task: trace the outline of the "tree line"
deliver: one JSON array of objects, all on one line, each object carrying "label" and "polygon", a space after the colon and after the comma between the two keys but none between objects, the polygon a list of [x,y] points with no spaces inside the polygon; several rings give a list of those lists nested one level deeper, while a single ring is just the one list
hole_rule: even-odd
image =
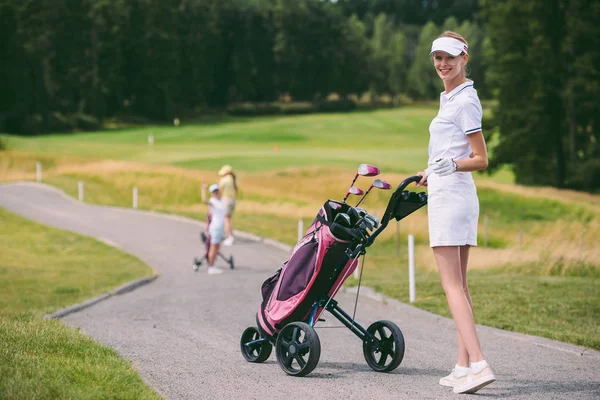
[{"label": "tree line", "polygon": [[[270,102],[286,95],[297,101],[313,101],[334,92],[342,97],[369,92],[394,96],[405,94],[417,99],[436,98],[441,87],[432,72],[427,54],[430,43],[443,28],[425,18],[431,6],[425,7],[422,2],[405,0],[392,7],[390,2],[295,0],[0,0],[0,57],[8,62],[0,63],[1,81],[0,119],[6,131],[35,132],[41,129],[53,129],[69,116],[89,116],[99,120],[116,115],[135,115],[162,121],[172,120],[176,115],[204,108],[221,108],[237,102]],[[463,29],[479,40],[481,31],[466,18],[461,26],[451,14],[441,13],[437,18],[445,28]]]},{"label": "tree line", "polygon": [[385,94],[396,100],[405,97],[418,100],[437,99],[443,87],[435,74],[428,55],[431,41],[446,29],[460,32],[469,42],[469,70],[481,98],[493,99],[496,105],[484,131],[492,147],[491,170],[507,163],[512,166],[519,182],[590,189],[600,188],[599,103],[598,98],[600,54],[600,2],[589,0],[199,0],[0,0],[0,131],[28,134],[72,129],[94,129],[106,118],[145,118],[156,121],[171,121],[175,116],[192,115],[245,102],[273,102],[285,96],[296,101],[317,102],[336,92],[344,100],[367,93],[373,98]]}]

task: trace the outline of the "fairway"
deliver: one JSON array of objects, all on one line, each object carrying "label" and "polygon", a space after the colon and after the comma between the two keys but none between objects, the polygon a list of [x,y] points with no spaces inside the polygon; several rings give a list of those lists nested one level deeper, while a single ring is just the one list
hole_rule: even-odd
[{"label": "fairway", "polygon": [[[392,111],[361,112],[345,114],[323,114],[289,117],[226,118],[187,123],[183,121],[181,126],[158,126],[82,134],[47,135],[34,140],[12,137],[6,141],[9,148],[44,154],[102,159],[106,158],[156,164],[168,164],[182,167],[217,171],[225,162],[235,165],[237,170],[245,172],[262,172],[285,168],[320,166],[329,166],[353,169],[361,162],[377,163],[383,170],[390,172],[413,173],[425,167],[427,162],[428,124],[437,111],[431,106],[413,106],[409,108]],[[151,147],[148,143],[148,135],[153,135],[154,143]]]},{"label": "fairway", "polygon": [[[276,239],[291,245],[297,241],[297,223],[300,218],[307,227],[323,202],[328,199],[342,199],[359,163],[373,163],[383,171],[380,177],[396,187],[403,179],[423,169],[427,163],[428,125],[438,109],[433,103],[380,111],[276,117],[238,118],[229,117],[182,121],[180,126],[148,126],[89,133],[60,134],[29,138],[2,136],[8,147],[0,161],[0,180],[35,180],[35,162],[43,164],[43,181],[59,188],[77,199],[79,181],[85,184],[85,202],[126,207],[132,206],[132,188],[138,188],[140,208],[182,215],[204,221],[207,207],[200,203],[200,184],[216,182],[218,169],[225,164],[232,164],[241,187],[233,228]],[[475,308],[480,300],[488,311],[476,314],[476,322],[516,331],[540,335],[596,348],[600,347],[600,340],[593,324],[599,319],[600,249],[596,244],[600,231],[600,196],[550,188],[536,188],[514,185],[510,170],[503,170],[492,176],[475,174],[481,207],[479,226],[479,246],[471,251],[470,266],[473,270],[472,291],[491,295],[474,295]],[[415,234],[418,277],[417,306],[442,314],[447,313],[428,239],[426,210],[421,210],[398,224],[399,237],[393,224],[380,237],[369,253],[365,278],[368,285],[403,301],[408,301],[406,282],[406,235]],[[381,216],[392,193],[374,190],[363,204],[371,213]],[[530,305],[528,312],[540,316],[534,324],[522,318],[523,312],[512,303],[516,297]],[[360,178],[356,184],[364,189],[370,184],[369,178]],[[561,299],[555,306],[545,299]],[[582,313],[570,312],[575,307]],[[575,290],[576,295],[564,295]]]}]

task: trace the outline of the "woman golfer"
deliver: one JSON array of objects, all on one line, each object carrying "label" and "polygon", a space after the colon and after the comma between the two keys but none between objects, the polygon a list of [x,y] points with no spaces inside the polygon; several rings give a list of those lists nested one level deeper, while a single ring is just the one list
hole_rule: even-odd
[{"label": "woman golfer", "polygon": [[430,136],[428,169],[417,174],[424,176],[418,185],[428,185],[428,215],[430,242],[439,271],[442,286],[445,292],[450,310],[457,329],[458,343],[458,360],[452,372],[440,380],[440,385],[453,387],[454,393],[473,393],[495,381],[495,377],[482,352],[475,327],[473,309],[467,283],[467,266],[470,247],[477,245],[477,231],[479,212],[479,202],[471,172],[485,169],[488,164],[486,145],[482,132],[482,108],[473,81],[466,79],[466,68],[469,58],[467,42],[460,34],[447,31],[432,42],[431,54],[437,74],[443,82],[445,91],[441,93],[439,112],[429,126]]},{"label": "woman golfer", "polygon": [[236,196],[238,192],[237,180],[232,168],[230,165],[224,165],[219,171],[218,173],[221,178],[219,182],[219,188],[221,195],[221,199],[225,207],[225,240],[223,240],[223,244],[230,247],[234,241],[232,223],[232,218],[235,208],[236,200]]}]

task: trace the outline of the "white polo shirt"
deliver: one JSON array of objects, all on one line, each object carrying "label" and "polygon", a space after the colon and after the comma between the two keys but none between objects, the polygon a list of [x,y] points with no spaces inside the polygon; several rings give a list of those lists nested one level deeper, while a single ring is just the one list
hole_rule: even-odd
[{"label": "white polo shirt", "polygon": [[225,207],[223,203],[220,199],[214,197],[210,197],[208,202],[209,206],[209,211],[211,215],[211,229],[214,225],[215,228],[224,226],[225,211]]},{"label": "white polo shirt", "polygon": [[482,130],[482,107],[476,91],[473,86],[473,81],[468,80],[448,93],[442,92],[440,96],[440,108],[437,115],[430,124],[429,158],[428,165],[432,165],[436,160],[444,157],[456,160],[468,158],[472,151],[466,135]]}]

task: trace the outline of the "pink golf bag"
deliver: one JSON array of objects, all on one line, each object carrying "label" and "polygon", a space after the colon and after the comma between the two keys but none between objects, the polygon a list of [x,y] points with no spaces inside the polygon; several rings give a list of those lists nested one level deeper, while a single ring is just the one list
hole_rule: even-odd
[{"label": "pink golf bag", "polygon": [[325,309],[362,340],[365,360],[372,369],[379,372],[387,372],[399,367],[404,355],[404,339],[400,328],[393,322],[385,320],[376,321],[366,329],[340,308],[334,297],[344,282],[356,268],[360,257],[386,227],[391,219],[401,220],[427,203],[427,194],[405,191],[405,187],[420,180],[421,176],[413,176],[404,180],[393,193],[380,224],[378,219],[363,209],[349,206],[346,202],[330,201],[325,202],[304,236],[294,247],[288,260],[270,277],[261,285],[262,300],[256,316],[257,327],[248,327],[242,334],[240,346],[243,357],[251,363],[261,363],[268,359],[274,345],[279,366],[289,375],[305,376],[315,368],[320,356],[320,341],[314,327],[322,313]]}]

